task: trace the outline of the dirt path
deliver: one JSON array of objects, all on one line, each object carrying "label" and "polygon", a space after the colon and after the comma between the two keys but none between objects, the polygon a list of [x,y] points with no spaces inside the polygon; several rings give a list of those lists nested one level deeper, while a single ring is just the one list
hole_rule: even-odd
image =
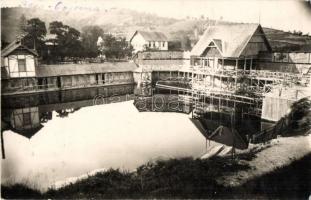
[{"label": "dirt path", "polygon": [[[265,174],[274,170],[279,167],[287,166],[292,162],[301,158],[311,152],[311,136],[310,134],[306,136],[288,137],[281,137],[273,140],[268,144],[261,144],[251,145],[247,152],[254,151],[259,151],[253,159],[249,161],[242,160],[239,162],[244,162],[250,166],[250,170],[240,171],[236,173],[232,173],[222,177],[218,178],[217,182],[227,186],[238,186],[246,182],[251,179]],[[247,153],[245,152],[239,152],[242,153]]]}]

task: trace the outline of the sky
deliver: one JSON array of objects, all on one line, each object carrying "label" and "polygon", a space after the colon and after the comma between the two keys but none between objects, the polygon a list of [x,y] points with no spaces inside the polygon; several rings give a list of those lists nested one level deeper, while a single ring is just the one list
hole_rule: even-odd
[{"label": "sky", "polygon": [[35,7],[47,9],[66,10],[78,10],[94,12],[112,8],[125,8],[159,15],[160,16],[176,18],[195,17],[199,17],[202,15],[211,19],[222,19],[227,21],[242,22],[256,23],[260,22],[263,26],[281,29],[287,31],[299,30],[305,33],[311,33],[311,0],[216,0],[133,0],[55,0],[4,0],[1,6],[12,6]]}]

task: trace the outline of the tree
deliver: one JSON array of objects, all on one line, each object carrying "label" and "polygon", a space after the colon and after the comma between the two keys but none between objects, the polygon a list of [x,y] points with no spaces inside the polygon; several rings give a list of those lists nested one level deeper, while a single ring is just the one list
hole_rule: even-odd
[{"label": "tree", "polygon": [[291,128],[295,129],[309,127],[310,129],[311,125],[311,100],[307,98],[303,98],[295,102],[291,105],[291,111],[289,115],[289,121]]},{"label": "tree", "polygon": [[21,18],[20,16],[19,25],[19,32],[18,30],[19,35],[25,35],[27,26],[27,20],[24,14],[22,14]]},{"label": "tree", "polygon": [[105,35],[102,43],[99,48],[102,53],[105,54],[106,58],[114,58],[119,59],[124,58],[128,56],[131,56],[133,49],[133,48],[125,39],[125,38],[116,39],[114,36],[110,35]]},{"label": "tree", "polygon": [[73,28],[58,21],[55,21],[50,23],[49,28],[51,34],[56,34],[57,38],[56,37],[57,46],[54,52],[52,53],[55,58],[59,58],[63,61],[65,57],[72,58],[82,57],[83,55],[83,49],[80,38],[80,32],[74,28]]},{"label": "tree", "polygon": [[[191,49],[191,43],[190,39],[188,35],[191,33],[186,31],[181,30],[176,32],[171,32],[174,41],[180,41],[180,49],[182,50],[186,50],[186,51]],[[176,43],[175,45],[177,45]]]},{"label": "tree", "polygon": [[98,26],[87,26],[82,28],[82,35],[81,33],[82,40],[82,44],[84,51],[84,56],[89,57],[96,57],[98,56],[100,52],[97,45],[97,41],[99,37],[102,37],[103,39],[104,33],[103,29]]},{"label": "tree", "polygon": [[[23,29],[26,35],[25,36],[22,41],[23,44],[29,48],[30,48],[34,49],[38,51],[39,55],[41,55],[43,54],[43,50],[45,47],[44,41],[44,37],[45,37],[47,32],[46,28],[45,23],[38,18],[33,18],[29,20],[27,20],[27,25],[24,27],[19,27]],[[24,26],[22,21],[21,21],[20,25],[23,26]],[[22,18],[21,18],[21,20],[25,20]]]}]

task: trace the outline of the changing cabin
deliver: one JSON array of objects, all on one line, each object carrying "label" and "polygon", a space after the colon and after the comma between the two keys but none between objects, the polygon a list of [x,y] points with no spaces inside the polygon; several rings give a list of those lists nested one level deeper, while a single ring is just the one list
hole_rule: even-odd
[{"label": "changing cabin", "polygon": [[1,51],[1,70],[2,86],[2,90],[4,91],[12,89],[13,90],[17,88],[31,88],[36,86],[36,73],[37,59],[38,55],[36,51],[28,48],[21,44],[21,43],[18,39],[10,44]]}]

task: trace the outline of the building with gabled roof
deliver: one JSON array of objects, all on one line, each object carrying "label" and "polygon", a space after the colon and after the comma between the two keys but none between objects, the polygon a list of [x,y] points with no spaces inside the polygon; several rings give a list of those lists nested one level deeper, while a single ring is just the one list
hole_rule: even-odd
[{"label": "building with gabled roof", "polygon": [[252,57],[256,57],[260,51],[271,51],[271,48],[261,26],[258,24],[222,24],[220,25],[212,26],[208,28],[198,42],[193,48],[190,54],[196,56],[201,56],[208,55],[208,53],[211,49],[211,47],[215,47],[221,57],[226,58],[231,58]]},{"label": "building with gabled roof", "polygon": [[256,68],[256,60],[258,57],[260,52],[271,52],[271,47],[263,31],[262,27],[258,24],[245,24],[234,23],[230,24],[221,24],[209,27],[191,51],[192,65],[200,65],[210,67],[214,69],[242,69],[247,70]]},{"label": "building with gabled roof", "polygon": [[7,73],[8,77],[12,78],[29,77],[35,77],[35,67],[37,63],[36,59],[37,59],[38,55],[36,51],[28,48],[26,46],[22,45],[20,40],[15,40],[2,50],[1,51],[1,67],[4,68]]},{"label": "building with gabled roof", "polygon": [[159,32],[155,32],[139,31],[135,31],[135,32],[131,38],[130,40],[130,44],[133,46],[135,52],[142,51],[150,49],[155,50],[168,50],[168,40],[164,33]]}]

